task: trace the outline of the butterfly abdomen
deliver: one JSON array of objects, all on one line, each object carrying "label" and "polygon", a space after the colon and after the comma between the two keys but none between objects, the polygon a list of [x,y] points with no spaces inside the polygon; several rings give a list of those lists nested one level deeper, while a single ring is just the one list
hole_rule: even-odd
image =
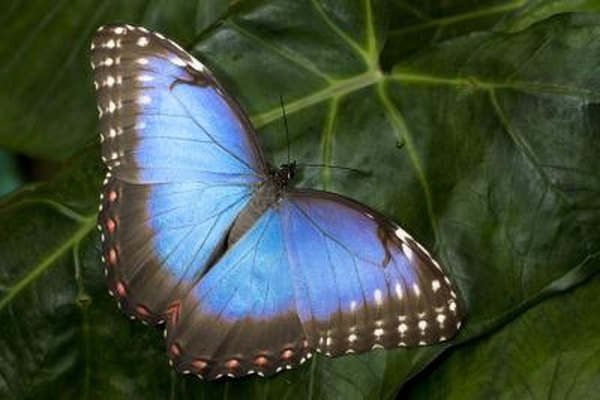
[{"label": "butterfly abdomen", "polygon": [[227,247],[231,247],[236,242],[250,229],[265,211],[277,201],[279,190],[273,182],[269,181],[263,182],[253,198],[237,217],[234,222],[228,235],[227,243]]}]

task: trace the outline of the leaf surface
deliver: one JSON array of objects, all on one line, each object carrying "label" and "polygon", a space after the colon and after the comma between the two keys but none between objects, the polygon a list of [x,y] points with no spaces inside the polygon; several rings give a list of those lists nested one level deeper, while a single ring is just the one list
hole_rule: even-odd
[{"label": "leaf surface", "polygon": [[[134,19],[179,40],[187,38],[190,50],[207,64],[247,110],[258,131],[268,157],[276,163],[286,160],[287,147],[278,96],[283,96],[289,122],[291,155],[301,164],[337,165],[362,171],[356,174],[330,167],[304,169],[298,186],[330,189],[361,201],[399,222],[437,256],[459,288],[468,310],[467,322],[457,339],[448,345],[406,350],[374,351],[364,355],[329,359],[319,357],[302,367],[268,379],[252,378],[208,383],[174,373],[167,364],[160,332],[124,318],[107,294],[99,258],[99,238],[94,226],[102,174],[97,145],[84,149],[96,124],[92,120],[95,106],[85,73],[67,74],[74,82],[59,90],[82,97],[72,99],[75,114],[54,112],[64,98],[53,99],[45,115],[36,114],[35,130],[23,130],[23,146],[4,140],[0,128],[0,143],[20,151],[51,158],[52,145],[63,155],[79,153],[55,180],[26,187],[0,204],[0,324],[0,398],[267,398],[288,399],[323,398],[368,399],[393,398],[397,393],[444,398],[459,392],[462,363],[468,363],[479,348],[514,325],[526,324],[537,309],[559,303],[579,305],[583,285],[598,272],[600,248],[600,158],[599,114],[600,84],[600,17],[593,13],[543,14],[513,16],[513,29],[497,29],[496,24],[473,27],[395,59],[386,73],[379,66],[394,38],[390,33],[400,10],[382,1],[279,1],[247,1],[230,8],[225,19],[196,37],[192,29],[160,23],[168,13],[157,7],[155,20]],[[443,387],[420,388],[436,378],[458,391],[446,393]],[[128,15],[106,11],[98,21],[118,20]],[[593,329],[599,318],[594,312],[581,330]],[[595,346],[591,334],[585,334],[581,346]],[[32,111],[22,103],[13,106],[18,114]],[[552,332],[540,332],[540,342],[551,341]],[[485,371],[490,374],[499,365],[490,359]],[[540,351],[539,363],[552,355]],[[83,53],[72,57],[87,64]],[[64,126],[70,126],[74,136],[67,135]],[[520,396],[516,390],[503,396]]]}]

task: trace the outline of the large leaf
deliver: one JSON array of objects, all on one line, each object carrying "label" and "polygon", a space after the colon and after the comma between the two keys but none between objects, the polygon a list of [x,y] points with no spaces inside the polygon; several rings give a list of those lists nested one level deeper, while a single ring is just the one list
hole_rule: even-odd
[{"label": "large leaf", "polygon": [[[411,392],[418,396],[421,379],[457,379],[454,359],[465,360],[484,336],[502,335],[502,326],[528,319],[528,309],[552,296],[572,297],[572,289],[599,271],[600,235],[600,17],[594,14],[529,17],[519,28],[464,35],[468,28],[435,45],[425,46],[412,57],[397,57],[389,74],[380,69],[383,44],[395,40],[386,27],[400,18],[382,1],[255,1],[235,6],[222,23],[203,33],[190,48],[210,66],[250,113],[269,155],[275,160],[285,160],[287,148],[278,96],[283,95],[289,120],[292,155],[301,163],[333,164],[358,169],[361,175],[333,168],[305,168],[301,186],[322,187],[351,196],[395,218],[430,248],[433,249],[459,287],[468,309],[468,321],[458,338],[447,346],[373,352],[333,360],[320,357],[295,371],[284,372],[271,379],[258,378],[204,383],[192,377],[175,375],[166,363],[160,332],[125,318],[106,294],[95,227],[97,193],[103,172],[96,149],[87,149],[51,182],[26,188],[0,205],[0,398],[391,398],[411,379]],[[47,155],[43,146],[55,146],[68,155],[66,131],[82,138],[88,134],[88,122],[70,120],[70,115],[47,113],[31,139],[32,153]],[[91,114],[96,107],[88,93],[72,105]],[[74,74],[71,89],[85,91],[88,84],[82,74]],[[437,398],[446,396],[443,387],[424,393]],[[163,33],[177,37],[167,26],[151,23],[150,27],[164,26]],[[28,109],[23,104],[14,108],[24,114]],[[513,21],[525,21],[522,12]]]},{"label": "large leaf", "polygon": [[117,21],[142,23],[168,31],[170,36],[184,44],[190,42],[200,30],[212,23],[227,7],[228,1],[214,0],[151,2],[140,0],[119,1],[63,0],[49,2],[42,0],[26,1],[10,0],[2,3],[0,18],[2,33],[0,43],[0,111],[0,145],[29,155],[54,160],[63,160],[79,151],[98,136],[96,110],[89,107],[93,100],[93,88],[90,84],[90,75],[88,55],[91,36],[99,25]]},{"label": "large leaf", "polygon": [[382,62],[386,66],[390,66],[413,52],[451,38],[466,34],[476,30],[515,31],[524,29],[536,22],[561,13],[588,11],[600,11],[600,3],[596,0],[454,0],[450,1],[396,0],[390,0],[394,10],[385,51]]},{"label": "large leaf", "polygon": [[600,308],[600,278],[596,278],[582,287],[577,289],[570,295],[552,299],[528,311],[494,335],[482,338],[450,354],[441,367],[413,385],[402,395],[412,399],[436,399],[440,398],[463,399],[485,399],[593,399],[597,397],[600,389],[600,318],[595,316]]},{"label": "large leaf", "polygon": [[17,158],[12,154],[6,151],[0,150],[0,170],[4,172],[0,176],[0,196],[4,195],[11,192],[20,186],[23,179],[19,170]]}]

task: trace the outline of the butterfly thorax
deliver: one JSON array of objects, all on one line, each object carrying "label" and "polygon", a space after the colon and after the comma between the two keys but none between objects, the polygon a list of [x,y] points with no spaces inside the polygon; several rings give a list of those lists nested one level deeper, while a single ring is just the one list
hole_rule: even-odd
[{"label": "butterfly thorax", "polygon": [[284,164],[277,168],[270,168],[268,178],[263,181],[258,185],[254,195],[251,200],[242,211],[235,220],[229,232],[227,240],[227,248],[232,245],[246,232],[250,229],[265,211],[280,199],[285,190],[294,179],[296,166],[295,162]]},{"label": "butterfly thorax", "polygon": [[296,161],[289,162],[291,163],[283,164],[277,168],[270,168],[270,175],[271,179],[279,189],[279,193],[276,195],[280,195],[287,187],[291,183],[295,177],[296,171]]}]

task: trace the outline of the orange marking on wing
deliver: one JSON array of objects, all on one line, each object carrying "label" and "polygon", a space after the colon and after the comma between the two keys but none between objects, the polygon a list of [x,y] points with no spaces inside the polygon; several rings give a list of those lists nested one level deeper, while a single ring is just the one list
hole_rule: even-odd
[{"label": "orange marking on wing", "polygon": [[116,249],[115,248],[111,248],[108,253],[107,258],[108,264],[112,265],[116,265],[118,260],[117,255]]},{"label": "orange marking on wing", "polygon": [[205,368],[206,368],[208,364],[206,361],[199,359],[192,361],[192,366],[199,372],[200,372]]},{"label": "orange marking on wing", "polygon": [[181,350],[178,344],[176,343],[175,343],[170,346],[169,351],[174,357],[179,357],[181,354]]},{"label": "orange marking on wing", "polygon": [[294,354],[293,350],[289,349],[285,349],[282,353],[281,355],[281,359],[285,361],[286,361],[290,360],[293,356]]},{"label": "orange marking on wing", "polygon": [[179,321],[181,310],[181,302],[177,301],[175,301],[168,306],[166,313],[172,325],[176,325]]},{"label": "orange marking on wing", "polygon": [[111,218],[107,218],[106,224],[106,228],[109,233],[112,234],[113,234],[116,228],[116,222],[115,220]]},{"label": "orange marking on wing", "polygon": [[232,359],[234,358],[227,360],[225,363],[226,368],[227,368],[230,370],[232,370],[236,368],[240,365],[240,362],[236,359]]},{"label": "orange marking on wing", "polygon": [[120,297],[124,297],[127,295],[127,291],[125,286],[122,281],[118,281],[116,282],[116,286],[115,288],[117,293]]},{"label": "orange marking on wing", "polygon": [[118,197],[117,192],[113,190],[114,191],[110,191],[107,196],[108,201],[111,203],[116,201]]},{"label": "orange marking on wing", "polygon": [[254,365],[255,365],[262,368],[266,367],[268,363],[268,358],[262,355],[258,355],[254,360]]},{"label": "orange marking on wing", "polygon": [[138,304],[136,307],[136,311],[140,316],[145,317],[147,318],[151,316],[151,314],[147,307],[141,304]]}]

